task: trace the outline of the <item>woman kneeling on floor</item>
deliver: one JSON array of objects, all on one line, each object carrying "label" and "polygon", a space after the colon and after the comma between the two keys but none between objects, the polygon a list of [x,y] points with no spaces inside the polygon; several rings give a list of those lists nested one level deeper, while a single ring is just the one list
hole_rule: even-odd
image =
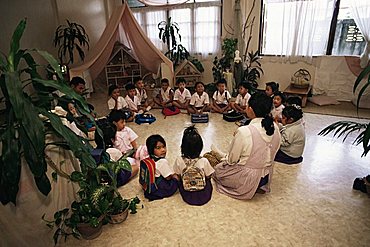
[{"label": "woman kneeling on floor", "polygon": [[272,103],[272,98],[264,94],[256,93],[250,98],[248,107],[246,110],[248,117],[252,120],[248,126],[243,126],[237,129],[234,135],[228,154],[223,154],[217,150],[211,150],[224,158],[224,161],[215,166],[215,170],[213,177],[216,183],[216,190],[221,193],[237,199],[251,199],[257,191],[262,193],[269,192],[269,186],[273,168],[273,160],[279,148],[281,139],[278,127],[274,122],[270,114]]}]

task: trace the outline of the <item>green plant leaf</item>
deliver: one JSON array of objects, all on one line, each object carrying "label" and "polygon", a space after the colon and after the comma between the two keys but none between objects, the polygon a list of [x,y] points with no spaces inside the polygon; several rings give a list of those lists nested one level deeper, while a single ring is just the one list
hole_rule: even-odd
[{"label": "green plant leaf", "polygon": [[62,71],[61,73],[60,67],[58,62],[52,55],[45,51],[43,51],[36,49],[35,51],[39,54],[49,63],[52,68],[57,74],[58,78],[63,78]]},{"label": "green plant leaf", "polygon": [[14,32],[12,37],[10,49],[8,57],[8,68],[9,72],[13,72],[16,70],[15,63],[15,56],[19,49],[20,45],[20,40],[22,36],[26,26],[26,19],[22,19],[16,28]]}]

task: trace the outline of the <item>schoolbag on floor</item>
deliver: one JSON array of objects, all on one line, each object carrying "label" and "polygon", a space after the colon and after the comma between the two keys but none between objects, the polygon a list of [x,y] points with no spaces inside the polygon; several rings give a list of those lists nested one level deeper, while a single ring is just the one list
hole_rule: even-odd
[{"label": "schoolbag on floor", "polygon": [[138,125],[145,123],[151,124],[152,123],[156,121],[156,119],[153,115],[148,113],[143,113],[145,114],[137,114],[135,117],[135,123],[140,124]]},{"label": "schoolbag on floor", "polygon": [[209,118],[208,114],[204,113],[202,114],[191,114],[191,122],[194,123],[208,123],[209,119]]},{"label": "schoolbag on floor", "polygon": [[182,175],[182,181],[184,189],[184,190],[189,191],[196,191],[203,190],[205,187],[206,183],[204,170],[201,169],[196,166],[195,165],[199,159],[191,159],[183,158],[184,161],[186,166],[183,170]]},{"label": "schoolbag on floor", "polygon": [[156,165],[154,160],[150,158],[147,158],[140,161],[139,181],[144,191],[150,193],[155,191],[158,189],[155,180],[155,175]]},{"label": "schoolbag on floor", "polygon": [[176,115],[180,113],[181,113],[180,109],[174,106],[171,106],[163,108],[162,113],[163,114],[166,116],[169,116]]},{"label": "schoolbag on floor", "polygon": [[235,111],[236,110],[230,110],[232,111],[228,111],[228,112],[223,114],[223,118],[225,121],[232,122],[238,121],[243,119],[244,118],[243,114],[240,113]]}]

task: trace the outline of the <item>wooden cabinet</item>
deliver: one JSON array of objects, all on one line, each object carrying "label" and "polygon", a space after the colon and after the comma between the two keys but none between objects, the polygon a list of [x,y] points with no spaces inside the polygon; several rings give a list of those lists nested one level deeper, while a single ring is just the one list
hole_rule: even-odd
[{"label": "wooden cabinet", "polygon": [[129,83],[133,83],[135,77],[142,77],[143,69],[139,62],[134,59],[130,52],[130,49],[125,46],[121,44],[117,43],[114,48],[111,56],[109,60],[107,65],[105,66],[106,78],[107,85],[111,85],[113,84],[122,87]]},{"label": "wooden cabinet", "polygon": [[176,82],[178,78],[184,78],[186,81],[186,87],[194,87],[196,82],[201,81],[202,77],[202,75],[200,71],[189,61],[188,60],[185,60],[176,68],[175,72],[175,76]]}]

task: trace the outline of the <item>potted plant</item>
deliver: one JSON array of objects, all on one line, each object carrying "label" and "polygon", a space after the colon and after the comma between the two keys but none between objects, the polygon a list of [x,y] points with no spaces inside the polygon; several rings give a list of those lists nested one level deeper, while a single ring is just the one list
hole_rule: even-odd
[{"label": "potted plant", "polygon": [[[319,132],[319,135],[323,135],[325,136],[330,133],[334,132],[334,136],[339,138],[343,137],[344,142],[348,136],[354,132],[358,133],[358,134],[353,143],[357,145],[362,144],[363,150],[362,157],[367,155],[370,150],[370,123],[360,123],[353,121],[338,121],[328,126]],[[357,78],[354,84],[353,89],[354,94],[358,88],[359,92],[357,99],[357,112],[359,109],[360,100],[363,94],[370,84],[370,62],[362,71]],[[370,196],[370,178],[369,174],[366,178],[359,179],[365,184],[367,189],[367,192]],[[360,84],[367,76],[367,79],[364,84],[360,87]]]},{"label": "potted plant", "polygon": [[262,66],[259,60],[261,59],[261,58],[258,53],[259,53],[258,49],[255,53],[253,51],[247,53],[248,55],[244,63],[245,65],[244,73],[243,78],[246,81],[251,84],[251,85],[255,90],[258,86],[258,81],[261,76],[262,73],[263,75],[263,71]]},{"label": "potted plant", "polygon": [[89,38],[83,26],[77,23],[71,22],[67,19],[67,25],[59,25],[56,30],[53,42],[55,47],[59,47],[58,50],[58,56],[60,60],[61,64],[73,64],[75,60],[74,59],[74,54],[77,50],[78,55],[80,56],[81,60],[84,60],[85,56],[84,48],[87,47],[89,50]]},{"label": "potted plant", "polygon": [[[75,101],[80,112],[87,115],[89,110],[85,100],[66,84],[62,82],[62,75],[57,61],[49,53],[33,49],[20,49],[20,40],[26,26],[26,18],[18,24],[13,34],[8,56],[0,55],[0,88],[3,95],[1,101],[5,103],[5,109],[1,111],[0,138],[1,149],[0,166],[0,200],[4,205],[10,202],[16,205],[20,177],[22,166],[20,161],[25,160],[31,171],[38,190],[47,196],[51,189],[50,181],[46,174],[47,168],[50,164],[48,156],[45,150],[48,145],[55,145],[72,151],[75,157],[79,159],[81,168],[84,172],[96,166],[95,162],[90,153],[90,145],[63,124],[60,117],[51,111],[51,107],[55,99],[60,99],[57,95],[50,93],[56,90],[68,95]],[[43,79],[38,72],[38,68],[42,67],[34,61],[32,54],[37,53],[45,59],[56,73],[58,81]],[[57,137],[61,141],[55,142],[46,142],[46,133]],[[24,65],[20,66],[23,61]]]},{"label": "potted plant", "polygon": [[219,59],[217,56],[214,58],[212,71],[213,71],[214,82],[216,82],[223,78],[223,74],[227,69],[231,69],[232,61],[233,63],[234,54],[237,48],[237,46],[238,40],[233,38],[225,38],[223,41],[222,48],[221,46],[222,52],[222,57]]}]

